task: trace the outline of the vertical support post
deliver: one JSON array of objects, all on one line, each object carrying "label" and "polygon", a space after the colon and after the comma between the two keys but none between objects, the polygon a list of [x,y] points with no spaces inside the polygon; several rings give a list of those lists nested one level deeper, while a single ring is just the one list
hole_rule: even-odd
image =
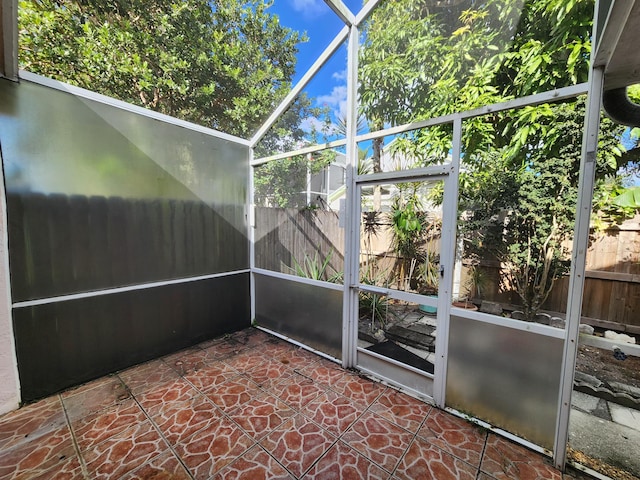
[{"label": "vertical support post", "polygon": [[450,313],[452,298],[453,277],[456,251],[458,187],[459,180],[462,134],[462,121],[460,116],[453,121],[453,137],[452,160],[449,174],[445,181],[445,188],[443,202],[442,236],[441,241],[440,262],[442,274],[438,291],[437,335],[435,345],[434,383],[433,388],[434,401],[441,408],[445,408],[445,400]]},{"label": "vertical support post", "polygon": [[463,239],[459,237],[456,242],[456,252],[454,269],[453,280],[453,299],[456,300],[460,299],[461,297],[463,286],[461,285],[462,271],[462,261],[464,250]]},{"label": "vertical support post", "polygon": [[312,154],[309,152],[306,156],[307,163],[306,170],[306,195],[305,200],[306,206],[311,206],[311,174],[310,165],[312,158]]},{"label": "vertical support post", "polygon": [[0,0],[0,37],[1,53],[2,57],[0,63],[0,75],[11,80],[18,80],[18,24],[17,20],[18,4],[18,0]]},{"label": "vertical support post", "polygon": [[330,192],[331,170],[331,165],[333,164],[329,164],[326,168],[325,182],[322,193],[324,196],[326,203],[327,207],[330,207],[329,196],[330,196]]},{"label": "vertical support post", "polygon": [[[12,301],[10,285],[9,255],[8,248],[8,228],[6,194],[3,169],[0,168],[0,386],[0,414],[17,409],[21,401],[14,332],[12,318]],[[0,151],[0,163],[2,160],[2,156]]]},{"label": "vertical support post", "polygon": [[347,70],[347,88],[346,177],[345,242],[344,269],[343,320],[342,351],[342,363],[345,368],[353,367],[356,363],[357,351],[358,324],[357,320],[358,310],[358,293],[353,287],[358,280],[359,248],[359,199],[357,192],[355,179],[357,174],[358,156],[358,149],[356,140],[358,111],[357,98],[358,43],[359,39],[358,27],[352,25],[349,32]]},{"label": "vertical support post", "polygon": [[595,181],[596,158],[604,76],[603,68],[591,68],[586,110],[579,179],[577,206],[567,304],[567,320],[560,385],[559,404],[554,451],[554,461],[556,468],[563,470],[566,462],[566,452],[569,433],[569,422],[576,356],[578,344],[587,250],[589,241],[589,232],[593,190]]},{"label": "vertical support post", "polygon": [[250,148],[248,162],[248,178],[246,208],[247,223],[249,246],[250,289],[250,311],[252,324],[256,317],[255,272],[254,274],[255,264],[255,246],[256,224],[255,214],[254,193],[254,175],[256,167],[251,166],[254,156],[254,148]]}]

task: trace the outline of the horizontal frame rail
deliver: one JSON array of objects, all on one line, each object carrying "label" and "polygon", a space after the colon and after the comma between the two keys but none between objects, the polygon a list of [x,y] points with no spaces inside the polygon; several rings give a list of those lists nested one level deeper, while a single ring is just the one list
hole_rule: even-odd
[{"label": "horizontal frame rail", "polygon": [[263,157],[250,162],[250,166],[258,166],[267,163],[271,161],[283,159],[315,152],[338,147],[345,146],[347,142],[345,138],[338,140],[322,144],[315,145],[288,152],[276,154],[268,157]]},{"label": "horizontal frame rail", "polygon": [[253,268],[251,273],[259,274],[272,277],[296,282],[320,287],[338,291],[343,291],[345,287],[341,284],[337,284],[298,276],[260,268]]},{"label": "horizontal frame rail", "polygon": [[356,183],[360,185],[367,185],[382,184],[391,182],[416,181],[435,181],[445,179],[451,172],[453,168],[451,163],[430,166],[429,167],[377,173],[365,175],[359,175],[355,177]]},{"label": "horizontal frame rail", "polygon": [[244,269],[235,271],[204,275],[163,281],[138,284],[128,286],[105,289],[98,290],[38,299],[12,303],[12,308],[22,308],[74,300],[121,293],[125,292],[148,289],[170,285],[180,284],[242,274],[246,273],[250,273],[250,269]]},{"label": "horizontal frame rail", "polygon": [[[413,130],[452,123],[457,119],[464,120],[484,115],[522,107],[560,101],[576,97],[587,93],[588,83],[579,84],[490,105],[471,110],[456,113],[401,125],[359,135],[355,137],[356,142],[362,142],[408,132]],[[314,152],[346,145],[346,138],[330,142],[311,146],[256,159],[251,162],[252,166],[260,165],[271,161]]]},{"label": "horizontal frame rail", "polygon": [[245,139],[186,121],[135,105],[82,88],[52,79],[26,71],[20,70],[20,79],[26,81],[71,94],[77,97],[88,99],[123,110],[170,124],[239,144],[247,147],[251,146],[249,141]]},{"label": "horizontal frame rail", "polygon": [[579,84],[498,103],[470,110],[397,126],[356,136],[356,141],[359,142],[407,132],[413,130],[450,123],[457,119],[464,120],[484,115],[522,107],[541,104],[551,102],[555,102],[575,97],[582,94],[586,94],[588,90],[588,83]]}]

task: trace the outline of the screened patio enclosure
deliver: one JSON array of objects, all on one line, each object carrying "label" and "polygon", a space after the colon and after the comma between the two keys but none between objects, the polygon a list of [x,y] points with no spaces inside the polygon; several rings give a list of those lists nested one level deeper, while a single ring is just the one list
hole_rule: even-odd
[{"label": "screened patio enclosure", "polygon": [[[369,1],[356,13],[339,0],[325,0],[345,26],[251,138],[242,138],[180,120],[18,69],[9,48],[18,49],[11,26],[16,11],[4,0],[4,77],[0,82],[0,142],[3,166],[4,279],[7,303],[1,334],[11,354],[2,356],[2,377],[17,387],[2,399],[4,410],[204,340],[253,325],[473,421],[550,456],[559,470],[567,463],[576,355],[581,339],[579,332],[594,186],[614,144],[603,140],[623,132],[600,113],[603,90],[636,84],[639,62],[617,62],[617,42],[631,27],[639,6],[634,2],[578,2],[567,9],[550,1],[424,2]],[[344,129],[336,128],[315,143],[265,142],[314,78],[333,57],[344,58]]]}]

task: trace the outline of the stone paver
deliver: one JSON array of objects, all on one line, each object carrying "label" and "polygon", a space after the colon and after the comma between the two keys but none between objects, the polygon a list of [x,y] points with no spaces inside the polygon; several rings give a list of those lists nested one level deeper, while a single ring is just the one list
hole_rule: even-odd
[{"label": "stone paver", "polygon": [[625,407],[616,404],[611,402],[608,402],[609,409],[613,422],[623,425],[635,430],[640,431],[640,411],[635,410]]},{"label": "stone paver", "polygon": [[[358,376],[299,348],[251,328],[220,339],[216,339],[97,380],[0,417],[0,480],[35,479],[176,479],[180,480],[245,478],[294,479],[403,479],[468,480],[579,478],[553,469],[550,460],[394,389]],[[636,415],[613,407],[614,416],[628,423]],[[596,406],[591,400],[577,396],[586,411]],[[628,432],[640,436],[640,432],[624,426]]]}]

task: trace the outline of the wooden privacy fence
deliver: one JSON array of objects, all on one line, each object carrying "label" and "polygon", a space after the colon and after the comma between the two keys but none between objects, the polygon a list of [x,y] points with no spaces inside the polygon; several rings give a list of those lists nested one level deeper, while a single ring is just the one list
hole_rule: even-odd
[{"label": "wooden privacy fence", "polygon": [[304,210],[265,207],[256,207],[255,216],[255,263],[256,267],[287,273],[291,273],[296,263],[303,264],[306,259],[318,259],[321,263],[330,254],[329,273],[344,272],[344,229],[340,227],[337,212],[315,209],[302,209]]},{"label": "wooden privacy fence", "polygon": [[37,194],[27,192],[7,195],[9,230],[9,250],[13,299],[19,301],[133,284],[244,269],[249,267],[248,244],[244,216],[244,205],[211,206],[196,200],[136,199]]},{"label": "wooden privacy fence", "polygon": [[[211,206],[199,201],[158,199],[134,199],[37,194],[26,192],[8,194],[9,244],[13,300],[19,301],[160,280],[243,269],[248,267],[248,247],[245,229],[236,227],[244,224],[244,205]],[[590,324],[640,333],[640,216],[593,236],[588,252],[582,315]],[[344,229],[340,227],[337,212],[321,210],[303,210],[256,207],[256,267],[290,273],[296,262],[303,264],[306,258],[323,261],[331,254],[329,274],[344,270]],[[493,286],[484,292],[483,298],[508,303],[517,303],[517,295],[499,290],[499,268],[488,264],[485,268]],[[553,312],[565,312],[569,278],[561,278],[543,308]]]},{"label": "wooden privacy fence", "polygon": [[640,334],[640,215],[617,226],[612,227],[599,234],[593,233],[587,256],[585,286],[582,315],[588,319],[605,320],[604,327],[608,326],[605,322],[612,322],[626,326],[629,331]]},{"label": "wooden privacy fence", "polygon": [[[597,326],[636,333],[640,333],[640,215],[619,225],[611,226],[603,232],[592,231],[586,259],[585,282],[581,314],[583,322]],[[544,307],[547,311],[566,312],[569,280],[568,276],[557,281]]]},{"label": "wooden privacy fence", "polygon": [[[582,312],[583,320],[593,325],[640,333],[640,215],[618,226],[614,226],[602,233],[592,232],[592,238],[587,254],[587,267]],[[256,267],[291,273],[285,266],[294,266],[293,259],[300,263],[306,257],[313,257],[316,253],[322,260],[328,252],[332,252],[331,267],[341,272],[343,268],[344,229],[340,228],[337,213],[323,210],[303,210],[256,207]],[[519,298],[515,292],[500,290],[500,267],[495,263],[488,262],[482,265],[487,277],[487,283],[482,298],[507,304],[519,304]],[[568,276],[557,281],[543,309],[553,312],[565,312],[568,293]],[[462,284],[466,282],[467,268],[463,268]]]}]

